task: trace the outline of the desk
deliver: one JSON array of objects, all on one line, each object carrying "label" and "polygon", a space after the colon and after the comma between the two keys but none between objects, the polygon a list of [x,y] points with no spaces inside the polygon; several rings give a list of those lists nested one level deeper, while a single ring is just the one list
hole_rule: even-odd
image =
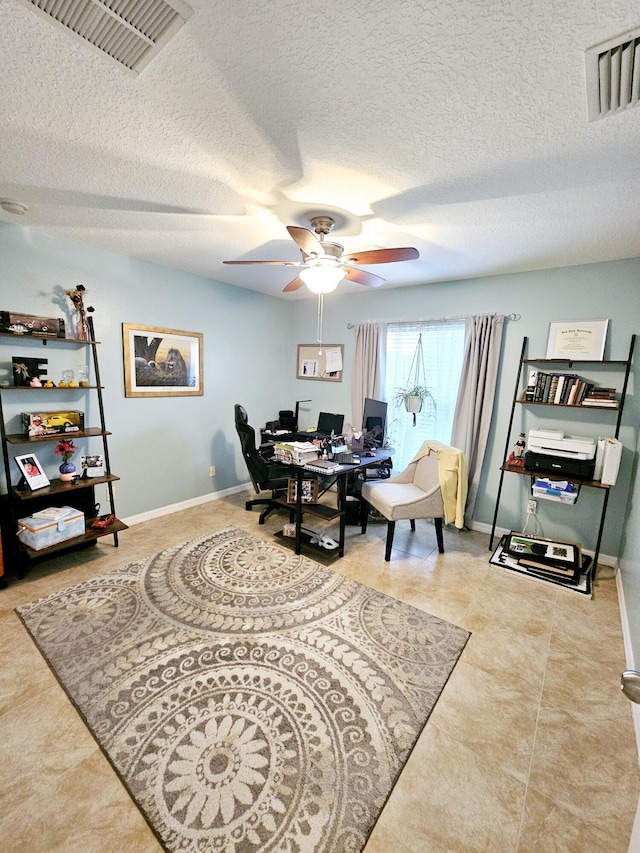
[{"label": "desk", "polygon": [[[335,477],[338,493],[337,507],[319,503],[303,503],[302,498],[302,479],[322,476],[300,465],[291,465],[291,474],[297,479],[296,502],[292,504],[283,498],[275,502],[291,511],[296,526],[296,537],[285,537],[282,532],[275,534],[291,547],[294,547],[297,555],[301,554],[304,541],[308,548],[317,554],[321,553],[330,561],[344,556],[344,550],[347,482],[349,474],[386,462],[390,462],[394,452],[392,449],[383,448],[370,451],[372,455],[367,457],[361,454],[359,463],[342,464],[339,469],[327,475],[327,477]],[[306,543],[305,538],[311,540],[302,532],[302,521],[305,513],[328,522],[339,518],[340,530],[338,548],[331,550]]]}]

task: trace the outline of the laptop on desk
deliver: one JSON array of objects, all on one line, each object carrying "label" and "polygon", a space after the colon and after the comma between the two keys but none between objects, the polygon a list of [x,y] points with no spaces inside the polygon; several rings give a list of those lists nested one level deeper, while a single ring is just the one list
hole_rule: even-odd
[{"label": "laptop on desk", "polygon": [[337,436],[342,434],[344,419],[344,414],[321,412],[319,414],[316,430],[305,434],[312,438],[326,438],[332,435]]}]

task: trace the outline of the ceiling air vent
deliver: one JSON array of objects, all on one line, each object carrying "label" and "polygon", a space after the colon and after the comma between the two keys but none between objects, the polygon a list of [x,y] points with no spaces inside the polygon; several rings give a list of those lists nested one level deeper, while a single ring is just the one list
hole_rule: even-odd
[{"label": "ceiling air vent", "polygon": [[139,73],[155,56],[192,15],[192,10],[181,0],[172,0],[172,6],[163,0],[20,0],[23,4],[49,19],[57,22],[82,39],[100,50],[134,73]]},{"label": "ceiling air vent", "polygon": [[588,49],[585,53],[585,61],[589,120],[593,121],[613,114],[637,105],[640,99],[640,27],[618,37]]}]

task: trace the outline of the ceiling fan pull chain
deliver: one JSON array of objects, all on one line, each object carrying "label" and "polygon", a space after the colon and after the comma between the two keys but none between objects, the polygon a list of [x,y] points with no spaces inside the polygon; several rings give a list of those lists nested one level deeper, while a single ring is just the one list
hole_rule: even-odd
[{"label": "ceiling fan pull chain", "polygon": [[322,340],[323,311],[323,301],[324,295],[321,291],[318,295],[317,325],[317,335],[316,342],[320,344]]}]

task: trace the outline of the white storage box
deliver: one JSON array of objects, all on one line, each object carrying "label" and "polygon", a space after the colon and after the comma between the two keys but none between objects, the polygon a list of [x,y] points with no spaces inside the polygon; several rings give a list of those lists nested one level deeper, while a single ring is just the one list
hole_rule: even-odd
[{"label": "white storage box", "polygon": [[23,544],[35,550],[41,550],[69,539],[84,535],[85,531],[85,521],[84,514],[78,509],[71,507],[63,507],[59,509],[67,510],[67,514],[57,519],[29,516],[18,520],[18,537]]}]

